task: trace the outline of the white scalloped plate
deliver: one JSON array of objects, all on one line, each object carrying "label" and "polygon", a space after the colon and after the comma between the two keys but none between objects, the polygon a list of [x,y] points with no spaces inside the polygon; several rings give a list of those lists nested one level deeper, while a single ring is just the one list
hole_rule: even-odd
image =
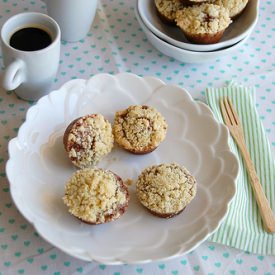
[{"label": "white scalloped plate", "polygon": [[[68,82],[59,89],[40,99],[37,104],[29,109],[25,123],[21,126],[17,137],[9,142],[9,159],[6,169],[12,197],[19,210],[34,226],[39,234],[50,243],[72,256],[85,260],[93,260],[107,264],[138,263],[169,259],[183,254],[195,248],[217,229],[227,213],[228,205],[235,193],[235,181],[238,171],[238,163],[228,146],[228,132],[224,126],[215,120],[210,110],[205,104],[194,101],[186,91],[176,86],[167,85],[160,80],[149,77],[142,78],[132,74],[113,75],[99,74],[88,80],[73,80]],[[167,138],[153,153],[142,156],[134,156],[116,147],[99,165],[115,172],[125,180],[130,178],[135,180],[140,172],[149,165],[174,161],[186,166],[194,175],[198,182],[198,191],[195,198],[182,214],[168,220],[154,217],[139,204],[135,195],[135,184],[130,186],[130,203],[128,211],[117,221],[102,225],[93,226],[82,223],[69,214],[62,201],[65,184],[75,169],[69,161],[63,149],[62,138],[66,126],[75,118],[89,113],[101,113],[112,122],[115,111],[125,108],[131,104],[146,104],[154,106],[165,116],[169,126]]]},{"label": "white scalloped plate", "polygon": [[213,51],[228,47],[233,45],[244,39],[246,37],[250,35],[256,24],[258,19],[258,13],[259,5],[258,0],[249,0],[248,4],[243,12],[237,19],[233,21],[225,31],[222,38],[220,42],[213,44],[204,45],[194,44],[190,43],[185,37],[182,32],[178,27],[169,25],[162,22],[157,14],[153,0],[138,0],[137,5],[137,9],[142,20],[148,29],[157,36],[167,42],[176,47],[191,51],[204,52]]}]

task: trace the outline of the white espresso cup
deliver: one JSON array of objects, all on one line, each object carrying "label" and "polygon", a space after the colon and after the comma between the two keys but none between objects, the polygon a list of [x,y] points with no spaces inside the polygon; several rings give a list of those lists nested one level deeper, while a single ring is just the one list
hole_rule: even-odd
[{"label": "white espresso cup", "polygon": [[80,40],[86,36],[91,26],[94,19],[96,13],[98,0],[43,0],[47,5],[47,10],[49,15],[56,20],[60,27],[61,31],[61,36],[62,40],[69,42],[74,42]]},{"label": "white espresso cup", "polygon": [[[58,70],[60,55],[60,42],[61,36],[60,29],[56,21],[47,15],[40,13],[30,12],[16,14],[8,19],[4,24],[1,30],[1,38],[3,59],[5,67],[2,86],[7,90],[15,90],[15,93],[22,99],[35,101],[48,93]],[[25,45],[24,41],[30,43]]]}]

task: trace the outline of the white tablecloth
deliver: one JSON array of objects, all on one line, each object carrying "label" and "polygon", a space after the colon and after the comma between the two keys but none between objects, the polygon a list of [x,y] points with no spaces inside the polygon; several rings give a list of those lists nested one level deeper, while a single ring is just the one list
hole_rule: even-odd
[{"label": "white tablecloth", "polygon": [[[207,86],[221,87],[227,81],[233,80],[249,85],[255,85],[257,89],[256,99],[258,110],[270,141],[274,153],[275,151],[275,58],[275,4],[271,1],[262,1],[260,9],[260,16],[258,24],[248,40],[235,54],[201,65],[185,64],[165,56],[153,48],[146,38],[135,19],[134,10],[135,1],[102,0],[99,5],[97,15],[89,33],[85,39],[75,43],[62,43],[62,50],[59,71],[52,88],[59,88],[66,81],[76,78],[87,78],[101,72],[111,73],[130,72],[140,75],[149,75],[158,77],[167,82],[179,85],[186,88],[194,98],[204,100],[204,91]],[[5,164],[8,158],[7,147],[9,140],[16,136],[18,129],[24,120],[26,112],[31,103],[20,100],[11,92],[0,90],[0,274],[110,274],[114,275],[125,274],[255,274],[275,274],[275,257],[257,255],[212,243],[206,241],[192,252],[179,258],[173,260],[140,265],[106,266],[94,262],[89,263],[70,257],[46,242],[37,234],[32,226],[20,214],[13,203],[9,191],[9,186],[5,173]],[[37,11],[46,13],[46,8],[44,3],[32,0],[17,1],[13,0],[1,0],[0,5],[0,27],[11,15],[25,11]],[[3,63],[1,62],[1,72],[3,72]]]}]

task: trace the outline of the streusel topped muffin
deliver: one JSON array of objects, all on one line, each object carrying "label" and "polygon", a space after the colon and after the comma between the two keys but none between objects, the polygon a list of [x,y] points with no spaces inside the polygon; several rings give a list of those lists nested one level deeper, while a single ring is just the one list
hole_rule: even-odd
[{"label": "streusel topped muffin", "polygon": [[137,190],[137,196],[143,206],[144,206],[154,215],[164,218],[170,218],[182,212],[187,205],[192,201],[196,194],[197,187],[195,178],[190,174],[186,168],[175,163],[170,164],[162,164],[149,167],[144,170],[143,171],[138,178],[136,186]]},{"label": "streusel topped muffin", "polygon": [[220,5],[224,7],[229,10],[229,14],[230,18],[234,19],[235,18],[242,13],[242,12],[246,6],[248,2],[248,0],[216,0],[215,3],[215,4]]},{"label": "streusel topped muffin", "polygon": [[229,11],[222,6],[212,4],[204,3],[205,4],[191,6],[176,12],[176,22],[183,32],[188,40],[195,43],[207,44],[214,43],[218,42],[221,38],[225,29],[228,27],[231,22],[229,15]]},{"label": "streusel topped muffin", "polygon": [[112,150],[114,141],[111,124],[100,114],[91,114],[79,118],[70,123],[65,132],[63,138],[64,147],[67,152],[70,159],[74,165],[80,168],[90,167],[95,165],[106,155]]},{"label": "streusel topped muffin", "polygon": [[128,207],[129,197],[128,189],[119,176],[110,171],[96,168],[87,168],[85,169],[79,170],[73,174],[71,178],[65,186],[65,193],[63,200],[70,213],[82,221],[91,224],[100,224],[113,221],[117,219],[125,212],[127,207]]},{"label": "streusel topped muffin", "polygon": [[113,129],[114,137],[116,142],[123,148],[132,153],[137,154],[145,154],[151,152],[158,147],[158,146],[165,138],[167,130],[167,124],[163,116],[154,108],[149,106],[135,105],[136,106],[131,106],[124,110],[116,112]]},{"label": "streusel topped muffin", "polygon": [[162,20],[166,23],[175,24],[175,22],[176,12],[184,7],[184,5],[181,0],[154,0],[154,1],[156,8],[156,9],[161,20]]}]

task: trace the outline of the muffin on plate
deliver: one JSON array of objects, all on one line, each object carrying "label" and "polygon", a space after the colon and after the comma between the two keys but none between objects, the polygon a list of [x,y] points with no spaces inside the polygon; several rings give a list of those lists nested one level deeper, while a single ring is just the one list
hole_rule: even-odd
[{"label": "muffin on plate", "polygon": [[149,106],[141,105],[136,105],[130,106],[127,109],[116,112],[113,129],[114,138],[118,145],[128,151],[135,154],[144,154],[149,153],[156,149],[163,140],[165,139],[167,130],[167,124],[163,116],[154,108]]},{"label": "muffin on plate", "polygon": [[205,4],[191,6],[176,12],[176,22],[177,24],[183,32],[185,36],[190,42],[200,44],[210,44],[219,42],[226,28],[230,25],[231,21],[228,10],[222,6],[212,4],[204,3]]},{"label": "muffin on plate", "polygon": [[129,194],[127,186],[125,185],[120,177],[114,173],[110,171],[97,168],[85,168],[75,172],[65,186],[65,193],[63,200],[69,211],[73,216],[86,223],[91,224],[100,224],[113,221],[119,218],[127,209],[129,201]]},{"label": "muffin on plate", "polygon": [[170,218],[182,212],[188,204],[192,201],[196,194],[197,184],[195,179],[186,168],[175,163],[169,164],[162,164],[149,167],[142,171],[142,172],[138,178],[136,186],[137,192],[137,196],[142,205],[155,215],[162,218]]},{"label": "muffin on plate", "polygon": [[229,17],[232,19],[236,19],[244,10],[248,2],[248,0],[216,0],[215,3],[215,4],[220,5],[224,7],[229,10]]},{"label": "muffin on plate", "polygon": [[80,168],[84,168],[93,166],[97,164],[100,160],[112,150],[114,141],[111,124],[100,114],[91,114],[78,118],[70,123],[65,132],[63,137],[63,141],[64,147],[70,159],[74,165]]},{"label": "muffin on plate", "polygon": [[161,20],[165,23],[171,24],[175,24],[176,11],[183,8],[185,6],[183,2],[180,0],[154,0],[155,5],[157,12],[157,13]]}]

